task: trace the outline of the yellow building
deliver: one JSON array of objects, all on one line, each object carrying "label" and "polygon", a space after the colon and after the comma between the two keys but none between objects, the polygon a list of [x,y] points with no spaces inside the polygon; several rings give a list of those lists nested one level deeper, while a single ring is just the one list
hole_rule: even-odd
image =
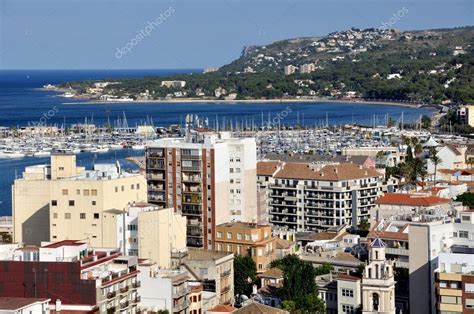
[{"label": "yellow building", "polygon": [[260,225],[249,223],[236,222],[232,223],[226,223],[217,226],[216,245],[218,251],[232,252],[236,255],[249,255],[255,261],[258,273],[262,273],[266,271],[270,264],[276,257],[276,239],[272,235],[272,230],[270,225]]},{"label": "yellow building", "polygon": [[75,155],[52,155],[51,160],[51,165],[39,165],[26,168],[22,178],[15,180],[12,188],[13,200],[14,241],[38,245],[42,241],[57,241],[71,239],[85,239],[91,247],[117,247],[116,215],[113,211],[124,210],[129,203],[145,201],[147,197],[146,182],[143,176],[139,174],[132,174],[122,171],[119,164],[96,164],[93,170],[86,170],[82,167],[77,167]]}]

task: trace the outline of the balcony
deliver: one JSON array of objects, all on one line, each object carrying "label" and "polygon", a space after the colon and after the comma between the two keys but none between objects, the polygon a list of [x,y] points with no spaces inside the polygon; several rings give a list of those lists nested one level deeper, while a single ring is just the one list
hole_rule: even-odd
[{"label": "balcony", "polygon": [[159,180],[164,181],[165,179],[165,178],[164,174],[158,174],[148,173],[147,175],[147,179],[150,180]]},{"label": "balcony", "polygon": [[189,305],[187,301],[184,301],[184,302],[176,304],[173,305],[173,312],[180,312],[187,308]]},{"label": "balcony", "polygon": [[147,165],[147,169],[166,170],[165,169],[165,164],[163,163],[148,162]]},{"label": "balcony", "polygon": [[176,299],[181,298],[181,297],[186,295],[190,292],[190,288],[186,287],[186,288],[177,289],[174,291],[173,292],[173,298]]},{"label": "balcony", "polygon": [[124,293],[128,292],[129,288],[130,287],[126,286],[121,288],[120,289],[120,293]]},{"label": "balcony", "polygon": [[116,294],[116,291],[112,291],[114,292],[108,292],[107,295],[107,299],[110,299],[115,298]]},{"label": "balcony", "polygon": [[391,255],[409,256],[409,250],[404,248],[385,248],[385,253]]},{"label": "balcony", "polygon": [[126,302],[120,303],[120,308],[123,309],[127,308],[129,305],[129,301],[124,301]]},{"label": "balcony", "polygon": [[132,303],[139,303],[141,301],[141,297],[140,296],[136,296],[132,299]]},{"label": "balcony", "polygon": [[141,281],[137,281],[137,282],[132,283],[132,287],[135,288],[139,288],[141,285]]}]

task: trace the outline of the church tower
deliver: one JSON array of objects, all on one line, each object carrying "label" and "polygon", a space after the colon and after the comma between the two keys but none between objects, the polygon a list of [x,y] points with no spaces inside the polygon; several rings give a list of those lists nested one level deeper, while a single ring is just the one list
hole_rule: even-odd
[{"label": "church tower", "polygon": [[377,238],[369,245],[369,263],[365,269],[362,280],[362,313],[380,313],[395,314],[395,284],[392,263],[385,260],[385,243],[381,240]]}]

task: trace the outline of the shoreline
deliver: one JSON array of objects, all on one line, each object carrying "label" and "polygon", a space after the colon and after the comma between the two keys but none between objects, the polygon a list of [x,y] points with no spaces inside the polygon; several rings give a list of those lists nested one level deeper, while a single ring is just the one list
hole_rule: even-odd
[{"label": "shoreline", "polygon": [[[236,100],[192,98],[178,98],[154,100],[135,100],[131,101],[115,100],[99,100],[86,97],[77,96],[69,98],[58,95],[56,97],[72,100],[62,103],[65,105],[88,104],[95,104],[99,105],[110,104],[141,105],[145,104],[154,105],[174,103],[180,104],[183,103],[196,103],[219,104],[265,104],[269,105],[274,104],[311,103],[327,103],[348,104],[379,105],[394,106],[417,109],[418,108],[431,108],[434,110],[439,110],[438,105],[420,104],[416,104],[401,102],[377,100],[372,100],[360,99],[356,100],[340,99],[316,98],[290,99],[250,99]],[[58,88],[54,89],[38,88],[42,91],[53,92],[59,93],[69,91],[68,89],[64,89]]]},{"label": "shoreline", "polygon": [[113,100],[109,101],[103,100],[94,100],[86,98],[74,97],[76,98],[64,98],[78,100],[77,102],[72,101],[63,103],[66,105],[85,104],[91,104],[104,105],[108,104],[141,105],[145,104],[152,105],[175,103],[179,104],[184,103],[196,103],[219,104],[265,104],[269,105],[274,104],[284,104],[307,103],[326,103],[349,104],[376,105],[381,105],[402,107],[409,108],[430,108],[437,109],[436,105],[425,105],[404,103],[379,101],[361,100],[357,101],[333,99],[318,98],[312,99],[265,99],[243,100],[229,100],[207,99],[184,98],[180,99],[158,100],[141,100],[127,101]]}]

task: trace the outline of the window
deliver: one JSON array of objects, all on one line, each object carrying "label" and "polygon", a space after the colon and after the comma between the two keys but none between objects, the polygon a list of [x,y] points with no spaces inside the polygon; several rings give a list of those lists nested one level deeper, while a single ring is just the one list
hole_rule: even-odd
[{"label": "window", "polygon": [[100,215],[99,217],[99,213],[94,213],[93,216],[94,219],[99,219]]},{"label": "window", "polygon": [[468,293],[474,293],[474,283],[465,283],[465,292]]},{"label": "window", "polygon": [[85,196],[89,196],[90,195],[90,191],[88,189],[84,189],[83,191],[83,195]]},{"label": "window", "polygon": [[65,219],[71,219],[71,213],[65,213]]},{"label": "window", "polygon": [[236,173],[240,173],[241,171],[241,169],[240,168],[236,168]]},{"label": "window", "polygon": [[468,239],[469,237],[469,233],[468,231],[464,231],[460,230],[459,232],[459,236],[460,238],[464,238]]},{"label": "window", "polygon": [[236,183],[239,184],[241,183],[241,179],[236,179]]},{"label": "window", "polygon": [[69,202],[69,206],[74,206],[75,205],[75,201],[74,200],[70,200]]},{"label": "window", "polygon": [[63,189],[62,191],[62,195],[68,195],[68,190],[67,189]]},{"label": "window", "polygon": [[86,214],[84,213],[80,213],[80,219],[86,219]]},{"label": "window", "polygon": [[92,205],[95,206],[96,205],[96,201],[92,201]]},{"label": "window", "polygon": [[93,196],[97,196],[97,191],[98,190],[94,189],[92,190],[91,191],[91,195]]},{"label": "window", "polygon": [[118,187],[116,185],[115,190],[116,194],[118,191]]},{"label": "window", "polygon": [[245,240],[248,241],[250,240],[250,235],[249,234],[245,234]]},{"label": "window", "polygon": [[462,217],[462,221],[470,221],[470,216],[466,215],[462,215],[464,216],[460,216]]},{"label": "window", "polygon": [[217,234],[217,238],[222,238],[222,232],[218,231]]},{"label": "window", "polygon": [[227,239],[232,239],[232,233],[231,232],[227,232]]},{"label": "window", "polygon": [[51,206],[57,206],[57,200],[52,200],[51,202]]},{"label": "window", "polygon": [[227,245],[227,250],[228,252],[232,252],[232,245]]},{"label": "window", "polygon": [[80,189],[77,189],[76,192],[77,195],[80,195]]},{"label": "window", "polygon": [[220,244],[217,244],[217,249],[218,251],[222,251],[222,244],[218,243]]},{"label": "window", "polygon": [[242,233],[237,233],[237,240],[242,240]]},{"label": "window", "polygon": [[139,190],[140,189],[140,185],[138,182],[136,185],[136,189]]},{"label": "window", "polygon": [[350,305],[342,304],[342,312],[345,313],[354,313],[354,306]]},{"label": "window", "polygon": [[263,269],[263,266],[260,262],[258,265],[258,269],[261,270]]},{"label": "window", "polygon": [[64,169],[64,167],[58,167],[59,171],[63,171]]},{"label": "window", "polygon": [[439,283],[439,287],[442,288],[447,288],[447,282],[445,281],[440,281]]},{"label": "window", "polygon": [[133,190],[135,189],[135,185],[133,183],[131,186],[132,191]]},{"label": "window", "polygon": [[458,289],[460,287],[459,282],[451,282],[450,284],[450,288]]},{"label": "window", "polygon": [[124,191],[125,189],[123,185],[121,187],[121,191]]},{"label": "window", "polygon": [[58,214],[57,213],[53,213],[53,218],[56,219],[58,218]]},{"label": "window", "polygon": [[354,297],[354,291],[351,289],[342,289],[342,296],[347,297],[352,297],[350,298]]}]

